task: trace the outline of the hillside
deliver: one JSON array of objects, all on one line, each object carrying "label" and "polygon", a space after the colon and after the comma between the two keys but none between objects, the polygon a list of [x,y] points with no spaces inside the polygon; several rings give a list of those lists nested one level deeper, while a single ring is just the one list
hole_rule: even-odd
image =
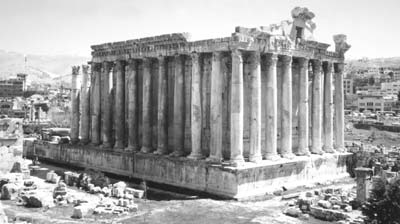
[{"label": "hillside", "polygon": [[25,60],[24,54],[13,52],[8,52],[0,49],[0,79],[5,79],[11,76],[14,76],[18,73],[28,73],[28,83],[33,82],[31,81],[43,83],[53,83],[63,81],[69,81],[71,72],[71,66],[85,64],[91,59],[85,57],[69,55],[26,55],[26,69],[25,66]]},{"label": "hillside", "polygon": [[379,67],[400,67],[400,57],[393,57],[389,58],[366,58],[354,60],[346,60],[347,65],[350,66],[357,68]]}]

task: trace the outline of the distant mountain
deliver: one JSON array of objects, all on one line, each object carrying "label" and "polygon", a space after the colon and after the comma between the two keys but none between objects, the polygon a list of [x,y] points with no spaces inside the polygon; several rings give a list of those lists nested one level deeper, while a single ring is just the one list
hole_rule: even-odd
[{"label": "distant mountain", "polygon": [[[80,65],[85,64],[91,59],[86,57],[69,55],[28,55],[24,56],[24,54],[13,52],[9,52],[4,50],[0,50],[0,79],[6,79],[9,77],[15,77],[17,73],[27,73],[28,75],[27,79],[29,83],[33,82],[44,83],[52,83],[65,81],[69,82],[70,78],[71,71],[71,67],[75,65]],[[26,63],[24,62],[26,57]]]},{"label": "distant mountain", "polygon": [[400,57],[393,57],[389,58],[365,58],[353,60],[346,60],[346,64],[349,66],[351,66],[357,68],[362,68],[381,67],[400,67]]}]

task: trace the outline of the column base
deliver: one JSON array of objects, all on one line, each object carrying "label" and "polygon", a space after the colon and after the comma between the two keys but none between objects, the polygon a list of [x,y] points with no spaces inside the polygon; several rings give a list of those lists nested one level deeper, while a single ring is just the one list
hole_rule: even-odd
[{"label": "column base", "polygon": [[230,160],[229,163],[231,166],[235,167],[239,167],[244,165],[245,163],[244,158],[235,158],[237,159]]},{"label": "column base", "polygon": [[90,140],[89,142],[89,139],[81,139],[79,143],[82,145],[86,145],[89,144]]},{"label": "column base", "polygon": [[152,149],[151,148],[146,146],[142,146],[140,152],[143,153],[151,153],[152,151]]},{"label": "column base", "polygon": [[127,152],[136,152],[137,150],[136,151],[137,147],[131,146],[129,146],[125,148],[124,151]]},{"label": "column base", "polygon": [[313,154],[322,155],[324,152],[322,150],[318,149],[312,149],[311,152]]},{"label": "column base", "polygon": [[276,154],[267,154],[265,157],[266,160],[276,161],[282,158],[278,155]]},{"label": "column base", "polygon": [[335,153],[335,149],[334,151],[333,147],[325,147],[324,145],[323,150],[324,152],[329,153]]},{"label": "column base", "polygon": [[79,143],[79,139],[71,139],[70,143],[71,141],[71,144],[75,145],[75,144]]},{"label": "column base", "polygon": [[200,160],[204,158],[204,156],[200,154],[196,154],[192,153],[188,156],[186,157],[189,159],[196,160]]},{"label": "column base", "polygon": [[100,142],[91,142],[90,145],[95,146],[99,146],[100,144]]},{"label": "column base", "polygon": [[152,152],[156,155],[162,155],[167,154],[167,150],[163,147],[158,147],[156,151]]},{"label": "column base", "polygon": [[180,157],[184,155],[183,151],[179,150],[178,150],[176,151],[175,151],[169,154],[169,156],[174,157]]},{"label": "column base", "polygon": [[282,158],[291,159],[293,159],[295,156],[293,153],[289,152],[287,153],[282,154]]},{"label": "column base", "polygon": [[306,148],[296,153],[297,156],[311,156],[311,154],[308,148]]},{"label": "column base", "polygon": [[123,142],[119,141],[115,141],[117,142],[115,143],[113,148],[116,149],[124,149],[125,148]]},{"label": "column base", "polygon": [[111,144],[108,142],[103,142],[102,146],[101,144],[100,147],[100,148],[104,149],[108,149],[111,148]]},{"label": "column base", "polygon": [[262,161],[262,156],[260,155],[250,155],[249,160],[251,162],[257,163],[258,162]]},{"label": "column base", "polygon": [[221,163],[222,161],[222,157],[221,157],[210,155],[207,159],[206,157],[206,161],[212,163]]},{"label": "column base", "polygon": [[344,147],[338,147],[334,149],[336,150],[336,151],[341,153],[346,152],[346,148]]}]

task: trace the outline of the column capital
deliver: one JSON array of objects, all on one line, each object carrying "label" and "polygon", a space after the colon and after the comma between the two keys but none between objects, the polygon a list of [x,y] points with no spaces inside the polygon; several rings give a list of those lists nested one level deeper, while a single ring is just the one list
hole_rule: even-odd
[{"label": "column capital", "polygon": [[197,52],[191,52],[191,54],[190,55],[192,60],[196,60],[197,61],[199,57],[199,53]]},{"label": "column capital", "polygon": [[159,62],[163,63],[165,60],[165,56],[161,55],[160,54],[157,58],[158,62]]},{"label": "column capital", "polygon": [[137,60],[133,58],[130,58],[130,60],[129,58],[127,62],[128,66],[135,66],[137,64]]},{"label": "column capital", "polygon": [[118,70],[122,70],[123,66],[125,66],[126,62],[122,60],[118,60],[116,61],[115,62],[115,68]]},{"label": "column capital", "polygon": [[102,64],[100,63],[91,63],[91,68],[92,72],[100,72],[101,70]]},{"label": "column capital", "polygon": [[221,52],[217,51],[213,51],[212,54],[212,60],[214,61],[222,59],[221,58]]},{"label": "column capital", "polygon": [[150,67],[151,58],[147,57],[143,57],[145,58],[142,58],[143,66],[146,67]]},{"label": "column capital", "polygon": [[334,69],[335,73],[342,73],[344,69],[344,65],[346,65],[342,62],[338,63],[334,63]]},{"label": "column capital", "polygon": [[243,61],[242,52],[238,49],[232,49],[231,51],[231,55],[233,59],[237,59],[238,60]]},{"label": "column capital", "polygon": [[72,75],[76,75],[74,76],[79,75],[80,66],[72,66]]},{"label": "column capital", "polygon": [[323,63],[323,67],[324,73],[331,73],[332,71],[332,66],[333,68],[332,63],[333,62],[325,61]]},{"label": "column capital", "polygon": [[309,58],[302,57],[298,58],[298,60],[301,68],[302,67],[308,67],[308,64],[310,59]]},{"label": "column capital", "polygon": [[292,63],[292,56],[286,55],[282,55],[282,60],[283,64],[288,66],[289,65]]},{"label": "column capital", "polygon": [[268,66],[275,65],[277,64],[278,58],[278,54],[274,53],[270,53],[272,54],[266,54],[267,57],[266,62]]}]

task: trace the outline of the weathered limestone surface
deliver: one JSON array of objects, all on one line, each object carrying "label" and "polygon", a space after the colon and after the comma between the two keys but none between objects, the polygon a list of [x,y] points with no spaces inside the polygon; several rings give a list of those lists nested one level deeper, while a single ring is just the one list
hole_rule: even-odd
[{"label": "weathered limestone surface", "polygon": [[222,83],[222,76],[220,75],[221,63],[221,52],[213,52],[212,64],[211,69],[212,69],[211,78],[211,93],[210,116],[211,137],[210,142],[210,155],[208,159],[213,162],[220,162],[222,159],[222,91],[221,87]]},{"label": "weathered limestone surface", "polygon": [[278,112],[277,91],[277,65],[278,57],[276,54],[272,54],[267,56],[266,62],[267,70],[267,89],[266,96],[262,99],[267,101],[267,107],[265,108],[266,112],[266,138],[265,136],[266,142],[266,160],[276,160],[280,158],[277,153],[277,128],[278,124],[277,117]]},{"label": "weathered limestone surface", "polygon": [[146,58],[144,59],[143,60],[143,96],[142,119],[142,143],[141,152],[146,153],[152,152],[151,139],[152,135],[151,124],[151,87],[150,89],[151,83],[151,74],[150,69],[151,63],[151,59],[147,58]]},{"label": "weathered limestone surface", "polygon": [[92,66],[92,76],[94,80],[94,83],[92,83],[93,89],[92,100],[93,98],[92,107],[91,105],[92,110],[91,111],[92,115],[91,120],[91,143],[94,145],[99,145],[100,143],[100,127],[101,105],[101,80],[100,82],[101,74],[101,64],[99,63],[94,63]]},{"label": "weathered limestone surface", "polygon": [[184,115],[185,111],[184,98],[185,100],[184,93],[184,86],[183,59],[180,55],[176,55],[174,59],[175,61],[175,65],[174,70],[175,74],[174,87],[174,93],[173,128],[173,133],[172,131],[174,141],[173,142],[174,152],[170,155],[175,156],[182,156],[184,152],[183,153],[184,141]]},{"label": "weathered limestone surface", "polygon": [[138,103],[138,78],[137,65],[137,61],[132,59],[129,62],[126,76],[128,76],[128,96],[129,94],[128,103],[128,137],[129,135],[128,142],[128,146],[127,151],[137,151],[139,146],[138,141],[138,110],[139,112]]},{"label": "weathered limestone surface", "polygon": [[80,92],[79,89],[78,84],[79,66],[73,66],[72,69],[72,77],[71,98],[72,111],[71,122],[71,142],[76,144],[79,140],[79,126],[80,122],[79,119],[80,115],[79,104],[79,96]]},{"label": "weathered limestone surface", "polygon": [[230,162],[234,165],[238,165],[244,162],[243,153],[243,108],[244,104],[243,87],[244,83],[243,78],[243,60],[241,52],[235,49],[232,53],[232,71],[231,94],[231,106],[230,110],[231,114],[231,130],[230,135],[231,147]]},{"label": "weathered limestone surface", "polygon": [[166,62],[164,57],[160,56],[158,59],[158,66],[159,66],[158,70],[159,74],[158,89],[158,111],[157,115],[158,120],[157,125],[158,125],[157,132],[158,137],[157,138],[157,150],[153,153],[158,154],[166,154],[168,151],[168,134],[167,111],[168,107],[167,96],[168,92],[167,79]]},{"label": "weathered limestone surface", "polygon": [[87,144],[90,140],[89,138],[90,130],[90,97],[89,93],[90,87],[90,77],[88,72],[89,66],[83,64],[82,69],[82,81],[81,96],[80,102],[82,106],[81,107],[82,110],[80,114],[81,132],[80,130],[81,141],[83,144]]},{"label": "weathered limestone surface", "polygon": [[260,55],[255,52],[250,55],[251,62],[250,81],[250,96],[251,94],[250,107],[251,112],[250,119],[250,147],[249,162],[258,162],[262,160],[261,153],[261,76]]},{"label": "weathered limestone surface", "polygon": [[289,56],[283,56],[283,65],[282,88],[282,134],[281,151],[282,157],[291,159],[295,156],[292,152],[292,68],[291,70],[292,58]]},{"label": "weathered limestone surface", "polygon": [[333,111],[332,90],[332,84],[333,86],[332,77],[332,64],[327,62],[325,63],[324,64],[324,116],[323,114],[324,123],[323,121],[324,127],[324,143],[323,150],[328,153],[332,153],[334,152],[333,147]]},{"label": "weathered limestone surface", "polygon": [[200,68],[199,55],[195,52],[191,54],[192,62],[192,74],[191,97],[191,129],[192,127],[191,133],[192,137],[191,138],[192,145],[191,149],[191,153],[187,158],[195,159],[199,159],[203,158],[201,150],[201,145],[202,123],[202,116],[201,93],[201,77]]},{"label": "weathered limestone surface", "polygon": [[101,79],[102,87],[102,91],[101,98],[102,102],[101,106],[102,110],[101,118],[102,126],[101,132],[102,142],[102,147],[105,148],[110,148],[111,146],[111,110],[112,112],[111,104],[111,100],[112,96],[111,92],[112,88],[112,85],[110,85],[110,79],[112,79],[112,64],[109,62],[103,62]]},{"label": "weathered limestone surface", "polygon": [[313,60],[313,96],[312,101],[313,99],[312,106],[312,145],[311,152],[317,154],[321,154],[322,152],[321,137],[322,139],[322,99],[321,92],[322,94],[321,73],[321,61],[317,60]]},{"label": "weathered limestone surface", "polygon": [[335,64],[334,68],[335,70],[335,93],[336,91],[335,98],[335,120],[336,124],[335,133],[335,149],[342,152],[345,150],[344,141],[344,100],[343,93],[344,95],[343,84],[343,72],[344,64],[342,63],[338,63],[340,64]]},{"label": "weathered limestone surface", "polygon": [[299,61],[300,69],[299,92],[299,112],[298,110],[299,116],[299,144],[298,148],[297,155],[309,155],[309,101],[308,76],[308,72],[309,60],[306,58],[300,58]]},{"label": "weathered limestone surface", "polygon": [[124,149],[125,147],[124,139],[125,133],[125,83],[124,85],[125,77],[125,62],[121,61],[117,61],[116,66],[116,85],[115,104],[116,110],[115,117],[116,125],[115,130],[116,128],[115,135],[115,142],[114,149],[119,150]]}]

